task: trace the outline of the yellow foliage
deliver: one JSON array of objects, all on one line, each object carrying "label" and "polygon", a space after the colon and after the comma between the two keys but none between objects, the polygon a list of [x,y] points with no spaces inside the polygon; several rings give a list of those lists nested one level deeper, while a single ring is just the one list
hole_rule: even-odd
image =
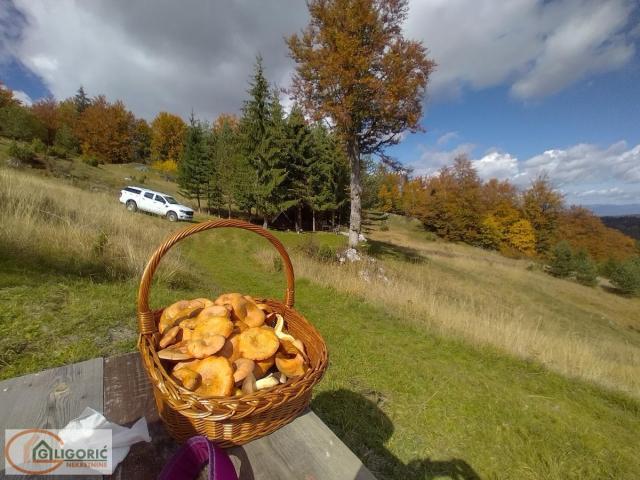
[{"label": "yellow foliage", "polygon": [[176,173],[178,168],[177,164],[178,163],[174,160],[169,159],[164,161],[157,161],[152,163],[152,168],[158,171],[165,173]]},{"label": "yellow foliage", "polygon": [[536,241],[535,232],[530,222],[525,219],[521,219],[510,226],[507,231],[506,238],[509,245],[518,251],[526,255],[531,256],[535,255]]}]

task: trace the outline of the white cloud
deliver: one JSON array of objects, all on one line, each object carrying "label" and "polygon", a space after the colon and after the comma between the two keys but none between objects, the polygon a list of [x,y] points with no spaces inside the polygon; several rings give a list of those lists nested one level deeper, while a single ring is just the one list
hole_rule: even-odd
[{"label": "white cloud", "polygon": [[[307,23],[308,15],[304,1],[284,0],[262,3],[258,14],[255,1],[194,0],[187,5],[170,0],[100,0],[90,1],[6,0],[0,11],[0,62],[14,56],[43,79],[56,98],[71,96],[82,83],[90,94],[104,93],[110,98],[121,98],[136,114],[150,118],[163,109],[186,115],[193,109],[200,115],[210,118],[223,111],[237,111],[246,95],[247,84],[255,54],[262,51],[269,79],[287,87],[293,67],[282,37],[297,31]],[[617,68],[629,61],[634,52],[632,32],[628,32],[634,0],[560,0],[552,2],[532,0],[411,0],[406,30],[409,37],[423,40],[438,64],[428,92],[430,96],[442,98],[467,88],[478,89],[504,84],[511,85],[513,94],[524,99],[549,94],[591,74]]]},{"label": "white cloud", "polygon": [[518,159],[510,154],[506,153],[500,153],[496,151],[487,154],[481,158],[471,162],[476,169],[481,178],[487,179],[491,178],[506,179],[510,179],[514,177],[518,174]]},{"label": "white cloud", "polygon": [[418,160],[407,164],[413,171],[414,175],[427,176],[432,175],[441,168],[452,164],[456,157],[463,155],[470,156],[475,146],[472,144],[461,144],[450,150],[440,150],[420,144],[419,148],[421,152]]},{"label": "white cloud", "polygon": [[464,88],[480,89],[503,84],[512,85],[512,93],[519,98],[531,98],[553,93],[590,74],[611,70],[627,63],[634,53],[633,34],[623,32],[630,25],[635,0],[561,0],[550,2],[535,0],[412,0],[410,14],[405,30],[410,37],[422,40],[439,66],[432,79],[432,96],[457,95]]},{"label": "white cloud", "polygon": [[287,0],[261,5],[261,14],[256,14],[256,3],[246,0],[230,2],[201,0],[190,2],[187,8],[182,2],[147,0],[98,0],[89,2],[32,0],[14,0],[17,6],[25,15],[28,21],[19,38],[15,36],[7,48],[30,69],[39,75],[56,98],[72,96],[81,84],[90,95],[105,93],[109,99],[121,99],[138,115],[151,119],[158,111],[166,110],[188,116],[192,109],[201,117],[211,118],[222,112],[237,112],[242,106],[256,54],[262,53],[267,75],[270,81],[286,87],[292,70],[292,63],[287,57],[283,36],[297,31],[306,23],[308,14],[304,2]]},{"label": "white cloud", "polygon": [[436,143],[441,146],[459,138],[459,134],[457,132],[451,131],[453,132],[448,132],[442,135],[438,138]]},{"label": "white cloud", "polygon": [[[510,153],[491,150],[480,158],[472,159],[472,163],[480,177],[486,180],[491,178],[508,179],[520,187],[527,187],[538,175],[547,174],[554,185],[566,194],[568,203],[640,203],[640,144],[630,148],[624,140],[604,148],[591,144],[578,144],[565,149],[551,149],[524,160],[520,160]],[[474,144],[464,144],[447,151],[423,145],[419,147],[420,159],[409,164],[417,175],[432,175],[443,166],[451,165],[456,156],[463,154],[473,158]]]},{"label": "white cloud", "polygon": [[30,96],[23,91],[19,90],[14,90],[12,93],[14,98],[18,100],[24,105],[30,106],[33,102]]}]

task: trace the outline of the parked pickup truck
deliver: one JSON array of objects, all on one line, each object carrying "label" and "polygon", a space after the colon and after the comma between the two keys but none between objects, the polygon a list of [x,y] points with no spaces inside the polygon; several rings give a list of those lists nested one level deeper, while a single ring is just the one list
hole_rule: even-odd
[{"label": "parked pickup truck", "polygon": [[137,187],[128,186],[121,190],[119,201],[125,205],[128,211],[133,212],[139,210],[163,216],[173,222],[180,220],[192,220],[194,212],[193,209],[178,203],[172,196],[159,192]]}]

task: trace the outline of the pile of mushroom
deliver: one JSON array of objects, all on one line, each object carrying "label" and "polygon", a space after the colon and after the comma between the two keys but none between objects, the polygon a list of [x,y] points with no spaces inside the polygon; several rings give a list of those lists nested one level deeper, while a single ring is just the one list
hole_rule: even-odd
[{"label": "pile of mushroom", "polygon": [[255,301],[251,296],[235,293],[220,295],[215,301],[203,298],[176,302],[163,311],[158,325],[160,334],[158,357],[169,362],[177,362],[170,365],[170,374],[180,385],[203,396],[239,396],[285,383],[287,379],[303,375],[308,368],[308,360],[303,343],[284,331],[284,319],[269,306]]}]

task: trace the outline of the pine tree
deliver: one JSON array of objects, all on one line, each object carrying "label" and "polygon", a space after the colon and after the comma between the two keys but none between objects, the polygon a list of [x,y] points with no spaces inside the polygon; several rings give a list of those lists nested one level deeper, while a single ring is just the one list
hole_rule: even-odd
[{"label": "pine tree", "polygon": [[253,198],[256,207],[257,213],[263,217],[263,227],[267,227],[270,218],[292,204],[286,202],[284,191],[284,182],[287,176],[286,171],[283,167],[286,150],[286,139],[284,117],[281,105],[277,93],[270,94],[262,63],[262,58],[258,56],[256,61],[255,70],[250,86],[250,98],[243,107],[243,114],[240,124],[243,152],[249,164],[255,171],[255,183],[253,191]]},{"label": "pine tree", "polygon": [[300,108],[295,104],[286,120],[286,133],[288,141],[287,163],[286,167],[288,173],[286,185],[287,193],[287,199],[295,202],[296,208],[296,214],[295,227],[297,232],[302,229],[302,211],[304,204],[308,202],[312,194],[313,182],[310,176],[313,163],[318,161],[317,152],[313,152],[313,141],[310,129],[307,124]]},{"label": "pine tree", "polygon": [[597,283],[598,270],[596,265],[585,250],[581,250],[575,254],[573,261],[573,267],[576,273],[576,279],[580,284],[588,286],[595,286]]},{"label": "pine tree", "polygon": [[84,112],[91,104],[91,100],[89,98],[86,94],[82,85],[81,85],[74,97],[74,102],[77,112],[80,113]]},{"label": "pine tree", "polygon": [[213,176],[211,182],[219,193],[220,199],[220,204],[226,207],[228,219],[231,218],[231,211],[234,200],[234,194],[236,186],[236,176],[240,174],[238,167],[239,157],[242,157],[238,151],[238,140],[237,123],[229,116],[220,116],[213,127],[211,144],[212,152],[212,172]]},{"label": "pine tree", "polygon": [[552,252],[550,266],[550,273],[555,276],[561,278],[566,278],[570,276],[573,270],[573,255],[569,244],[565,241],[561,241],[553,247]]},{"label": "pine tree", "polygon": [[206,196],[208,183],[210,178],[210,170],[207,152],[205,142],[204,128],[200,121],[196,121],[192,113],[190,123],[187,129],[186,139],[181,161],[178,168],[178,182],[181,194],[188,198],[195,198],[197,202],[198,211],[201,211],[201,200]]}]

